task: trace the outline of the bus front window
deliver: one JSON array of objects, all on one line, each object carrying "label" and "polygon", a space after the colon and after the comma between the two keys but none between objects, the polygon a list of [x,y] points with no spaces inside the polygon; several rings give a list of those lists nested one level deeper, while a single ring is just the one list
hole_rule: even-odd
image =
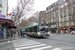
[{"label": "bus front window", "polygon": [[39,26],[39,31],[48,32],[48,26]]}]

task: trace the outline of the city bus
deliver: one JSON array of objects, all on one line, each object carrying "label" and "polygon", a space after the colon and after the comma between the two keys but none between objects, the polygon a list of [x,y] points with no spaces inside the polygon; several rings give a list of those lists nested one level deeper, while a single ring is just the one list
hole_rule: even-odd
[{"label": "city bus", "polygon": [[23,34],[24,33],[28,36],[41,37],[49,37],[50,35],[49,29],[49,25],[47,24],[38,24],[36,25],[30,26],[24,29],[21,30],[23,30]]}]

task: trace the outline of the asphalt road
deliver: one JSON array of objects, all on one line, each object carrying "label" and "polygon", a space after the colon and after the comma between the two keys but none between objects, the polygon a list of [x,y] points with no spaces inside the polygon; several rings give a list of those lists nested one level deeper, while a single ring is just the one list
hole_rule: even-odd
[{"label": "asphalt road", "polygon": [[[4,47],[5,49],[4,49],[5,50],[6,48],[10,48],[11,49],[14,50],[13,46],[15,47],[15,50],[75,50],[75,35],[65,34],[65,35],[55,35],[55,34],[52,34],[51,36],[48,37],[48,38],[34,38],[34,37],[29,37],[27,36],[25,38],[14,40],[12,42],[9,42],[7,41],[7,42],[5,42],[3,44],[5,43],[6,44],[5,46],[7,47]],[[0,50],[2,50],[2,47],[0,42]],[[7,45],[7,44],[9,44]],[[8,47],[9,46],[9,47]]]},{"label": "asphalt road", "polygon": [[0,42],[0,50],[15,50],[15,49],[11,41],[7,41],[3,42]]},{"label": "asphalt road", "polygon": [[[53,47],[54,49],[55,47],[55,50],[57,49],[58,50],[57,48],[59,48],[59,50],[75,50],[75,35],[66,34],[58,35],[52,34],[54,35],[49,36],[51,37],[45,38],[40,38],[40,39],[28,37],[25,38],[32,40],[30,39],[37,41],[48,45]],[[48,49],[45,50],[50,50],[50,48]],[[52,49],[53,48],[51,48],[51,49]]]}]

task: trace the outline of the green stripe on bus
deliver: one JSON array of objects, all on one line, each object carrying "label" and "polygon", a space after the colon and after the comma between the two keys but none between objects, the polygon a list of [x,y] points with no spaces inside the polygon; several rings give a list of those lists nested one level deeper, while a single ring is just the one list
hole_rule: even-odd
[{"label": "green stripe on bus", "polygon": [[37,36],[37,32],[35,32],[35,36]]}]

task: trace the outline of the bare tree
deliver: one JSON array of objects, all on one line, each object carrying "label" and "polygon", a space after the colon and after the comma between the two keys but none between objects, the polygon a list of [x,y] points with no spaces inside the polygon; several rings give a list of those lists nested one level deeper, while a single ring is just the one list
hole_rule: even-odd
[{"label": "bare tree", "polygon": [[27,14],[31,11],[32,11],[34,0],[18,0],[16,8],[14,10],[14,16],[15,20],[13,20],[17,23],[19,23],[19,28],[18,26],[19,32],[20,35],[20,18],[25,17],[26,17]]},{"label": "bare tree", "polygon": [[35,20],[38,24],[39,22],[39,11],[36,11],[33,15],[32,17],[35,17]]},{"label": "bare tree", "polygon": [[20,24],[21,28],[23,28],[27,27],[28,21],[29,20],[22,20],[22,22]]}]

